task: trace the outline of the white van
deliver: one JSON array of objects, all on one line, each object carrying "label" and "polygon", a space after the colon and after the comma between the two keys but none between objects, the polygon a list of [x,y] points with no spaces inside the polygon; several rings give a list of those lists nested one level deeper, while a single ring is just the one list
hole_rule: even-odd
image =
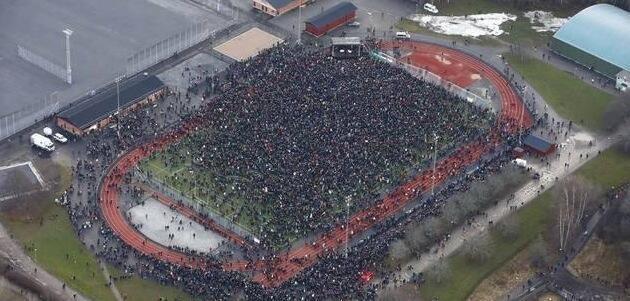
[{"label": "white van", "polygon": [[407,40],[411,38],[411,36],[408,32],[402,31],[400,32],[396,32],[395,36],[397,40],[398,39],[403,40]]},{"label": "white van", "polygon": [[425,3],[423,7],[423,9],[431,13],[436,14],[439,12],[436,6],[430,3]]}]

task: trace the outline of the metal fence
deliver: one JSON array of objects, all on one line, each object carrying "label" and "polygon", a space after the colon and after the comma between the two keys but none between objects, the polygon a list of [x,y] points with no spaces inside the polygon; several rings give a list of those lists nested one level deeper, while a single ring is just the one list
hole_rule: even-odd
[{"label": "metal fence", "polygon": [[212,36],[215,32],[210,29],[210,25],[208,21],[204,21],[192,25],[183,31],[173,35],[146,48],[136,53],[127,59],[127,67],[126,74],[129,76],[154,65],[172,56],[177,53],[181,52]]},{"label": "metal fence", "polygon": [[17,45],[18,55],[21,58],[42,69],[46,71],[59,78],[68,84],[67,70],[63,67],[56,64],[45,58],[44,57],[33,52],[20,45]]},{"label": "metal fence", "polygon": [[33,124],[51,116],[57,112],[60,107],[60,103],[56,91],[38,103],[31,104],[17,111],[0,116],[0,141],[32,125]]},{"label": "metal fence", "polygon": [[197,200],[188,196],[188,195],[174,188],[170,185],[165,184],[151,176],[150,173],[146,173],[138,169],[134,169],[134,175],[136,178],[141,179],[148,185],[154,189],[170,197],[176,201],[181,201],[186,206],[199,213],[207,214],[209,218],[224,228],[229,230],[244,238],[254,241],[258,240],[257,236],[250,232],[243,226],[234,221],[229,220],[214,210],[209,206],[201,206],[201,200]]},{"label": "metal fence", "polygon": [[421,80],[443,87],[450,92],[475,105],[483,108],[493,110],[491,100],[478,95],[447,80],[425,69],[405,63],[383,52],[374,53],[378,58],[404,69],[413,76]]}]

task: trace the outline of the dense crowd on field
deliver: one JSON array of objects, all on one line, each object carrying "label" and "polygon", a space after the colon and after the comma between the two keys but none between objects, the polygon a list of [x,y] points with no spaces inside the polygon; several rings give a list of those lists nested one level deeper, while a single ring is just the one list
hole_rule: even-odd
[{"label": "dense crowd on field", "polygon": [[[462,173],[437,188],[434,196],[427,196],[412,209],[374,226],[362,239],[350,245],[347,255],[344,249],[333,250],[320,257],[317,263],[275,289],[268,290],[253,282],[247,274],[223,271],[218,263],[238,258],[253,263],[263,257],[273,263],[276,256],[265,250],[233,247],[233,253],[221,255],[207,255],[208,269],[200,270],[176,266],[139,253],[122,242],[101,219],[96,187],[106,170],[123,151],[152,140],[184,122],[202,120],[203,125],[190,136],[164,151],[166,165],[189,163],[211,176],[197,177],[199,186],[212,188],[213,193],[221,192],[225,199],[246,196],[249,203],[263,204],[263,212],[247,212],[254,215],[267,215],[269,228],[276,232],[265,232],[267,243],[284,239],[283,232],[296,230],[301,234],[329,228],[343,221],[343,205],[350,200],[353,209],[364,207],[420,169],[430,168],[434,135],[438,135],[439,157],[447,154],[464,141],[482,138],[493,116],[451,95],[441,88],[418,81],[400,70],[368,58],[353,60],[333,60],[324,54],[299,47],[279,46],[251,60],[230,66],[220,79],[208,78],[220,93],[212,97],[195,83],[195,89],[208,100],[207,105],[197,112],[189,103],[192,91],[171,92],[165,101],[160,100],[156,108],[139,110],[123,117],[118,128],[109,128],[84,141],[85,148],[73,153],[78,160],[73,169],[75,182],[63,201],[80,236],[99,235],[95,243],[88,245],[100,258],[117,266],[128,275],[135,273],[167,285],[173,285],[205,300],[225,300],[229,299],[268,300],[374,299],[377,291],[391,281],[391,273],[380,273],[378,282],[365,281],[371,273],[377,271],[393,241],[400,238],[409,223],[440,214],[444,201],[457,192],[465,191],[472,181],[482,181],[508,163],[509,155],[503,151],[485,158],[467,173]],[[122,198],[133,199],[138,193],[130,184],[133,179],[127,174],[120,189]],[[120,210],[128,209],[129,204],[120,203]]]},{"label": "dense crowd on field", "polygon": [[199,187],[195,191],[212,206],[230,213],[234,219],[248,221],[265,245],[288,245],[290,237],[299,238],[342,221],[349,202],[352,211],[367,206],[384,192],[398,185],[430,161],[436,143],[442,155],[460,144],[485,134],[491,123],[492,115],[451,94],[443,88],[420,81],[403,70],[369,57],[347,60],[334,59],[324,52],[314,52],[302,47],[279,46],[272,49],[246,62],[232,65],[227,69],[225,81],[219,86],[223,93],[214,99],[198,114],[207,121],[204,127],[180,142],[173,145],[159,157],[165,165],[180,169],[183,164],[195,163],[195,174],[178,173],[164,181],[179,187]]}]

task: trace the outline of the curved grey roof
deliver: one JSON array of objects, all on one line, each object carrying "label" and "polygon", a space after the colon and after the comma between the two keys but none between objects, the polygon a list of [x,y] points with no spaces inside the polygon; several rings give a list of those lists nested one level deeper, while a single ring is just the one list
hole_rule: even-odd
[{"label": "curved grey roof", "polygon": [[630,70],[630,12],[629,12],[608,4],[598,4],[589,7],[581,11],[574,16],[559,30],[554,35],[555,38],[583,51],[587,52],[601,59],[626,70]]}]

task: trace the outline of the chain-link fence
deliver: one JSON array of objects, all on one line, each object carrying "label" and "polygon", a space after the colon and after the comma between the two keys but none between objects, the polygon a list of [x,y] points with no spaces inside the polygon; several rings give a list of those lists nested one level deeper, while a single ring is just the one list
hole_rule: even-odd
[{"label": "chain-link fence", "polygon": [[377,58],[390,63],[401,68],[402,68],[418,79],[443,87],[450,92],[475,105],[483,108],[493,110],[491,100],[480,96],[445,79],[425,69],[405,63],[383,52],[372,52]]},{"label": "chain-link fence", "polygon": [[17,111],[0,116],[0,141],[32,125],[33,124],[51,116],[57,112],[60,107],[60,102],[57,93],[55,92],[39,102],[31,104]]},{"label": "chain-link fence", "polygon": [[172,56],[177,53],[181,52],[212,36],[215,32],[210,29],[210,25],[208,21],[204,21],[192,25],[184,30],[152,45],[136,53],[127,59],[127,67],[126,74],[129,76],[156,64]]},{"label": "chain-link fence", "polygon": [[205,214],[216,223],[240,236],[248,239],[254,241],[259,238],[249,231],[243,226],[234,221],[229,220],[208,206],[202,206],[201,204],[203,201],[187,195],[169,185],[165,184],[151,176],[151,175],[135,168],[134,173],[135,178],[141,179],[148,185],[154,189],[170,197],[176,201],[181,201],[186,206],[201,214]]},{"label": "chain-link fence", "polygon": [[35,53],[31,51],[20,45],[17,45],[18,55],[19,57],[44,70],[59,78],[65,82],[70,84],[67,74],[67,70],[63,67],[50,61],[42,56]]}]

